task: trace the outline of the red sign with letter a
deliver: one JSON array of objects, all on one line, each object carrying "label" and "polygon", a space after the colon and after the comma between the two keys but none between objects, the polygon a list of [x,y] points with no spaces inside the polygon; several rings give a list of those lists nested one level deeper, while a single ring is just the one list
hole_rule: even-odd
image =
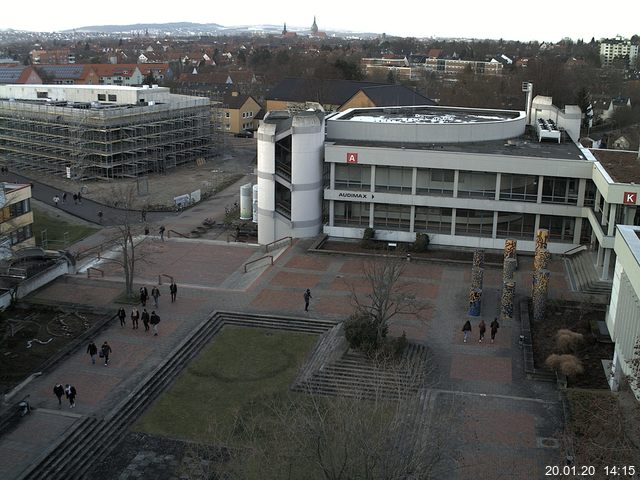
[{"label": "red sign with letter a", "polygon": [[636,205],[637,201],[637,193],[635,192],[624,192],[623,204],[628,205]]},{"label": "red sign with letter a", "polygon": [[353,164],[357,164],[358,162],[358,153],[347,153],[347,163]]}]

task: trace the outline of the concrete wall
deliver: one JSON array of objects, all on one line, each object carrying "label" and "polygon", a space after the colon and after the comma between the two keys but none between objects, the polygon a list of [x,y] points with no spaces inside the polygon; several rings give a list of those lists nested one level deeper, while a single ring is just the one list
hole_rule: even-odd
[{"label": "concrete wall", "polygon": [[[34,291],[53,281],[60,276],[70,273],[74,273],[73,267],[69,265],[68,261],[64,258],[61,258],[55,265],[24,281],[18,286],[17,295],[17,299],[23,298]],[[10,292],[5,292],[0,297],[0,308],[7,308],[11,302],[11,297]]]},{"label": "concrete wall", "polygon": [[[142,100],[164,103],[169,102],[170,88],[162,87],[151,88],[122,86],[100,85],[75,85],[71,86],[59,85],[0,85],[0,98],[13,99],[38,100],[38,94],[46,92],[48,97],[54,101],[87,102],[97,102],[99,94],[107,95],[107,102],[124,105],[137,104]],[[116,100],[109,102],[108,95],[116,95]]]}]

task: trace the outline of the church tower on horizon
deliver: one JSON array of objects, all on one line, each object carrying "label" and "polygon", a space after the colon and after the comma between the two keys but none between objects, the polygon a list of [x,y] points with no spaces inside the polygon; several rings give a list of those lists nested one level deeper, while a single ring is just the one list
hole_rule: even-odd
[{"label": "church tower on horizon", "polygon": [[317,35],[318,31],[318,27],[316,21],[316,17],[314,16],[313,24],[312,24],[311,28],[311,32],[313,35]]}]

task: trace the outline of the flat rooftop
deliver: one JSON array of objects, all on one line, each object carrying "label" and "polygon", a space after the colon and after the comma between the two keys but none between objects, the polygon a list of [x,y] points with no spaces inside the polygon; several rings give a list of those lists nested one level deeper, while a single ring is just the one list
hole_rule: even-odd
[{"label": "flat rooftop", "polygon": [[331,120],[342,120],[375,123],[416,124],[453,124],[498,122],[518,118],[521,113],[517,111],[463,108],[430,106],[413,106],[411,107],[397,107],[354,109],[348,111],[343,115],[334,116]]},{"label": "flat rooftop", "polygon": [[640,184],[640,161],[638,152],[632,151],[627,151],[603,149],[589,149],[595,158],[601,163],[611,178],[617,183],[635,183]]},{"label": "flat rooftop", "polygon": [[493,155],[522,156],[534,158],[556,158],[565,160],[588,161],[578,147],[571,141],[560,143],[556,141],[546,140],[539,142],[533,130],[527,129],[525,134],[514,139],[504,140],[493,140],[476,142],[454,143],[439,143],[435,144],[402,142],[404,143],[348,140],[335,140],[327,139],[326,143],[337,145],[418,150],[484,154]]}]

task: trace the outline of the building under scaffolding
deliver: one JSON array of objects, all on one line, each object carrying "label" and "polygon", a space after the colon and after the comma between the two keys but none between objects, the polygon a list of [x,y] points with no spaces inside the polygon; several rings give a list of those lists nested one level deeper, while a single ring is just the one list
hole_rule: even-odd
[{"label": "building under scaffolding", "polygon": [[211,107],[209,99],[169,93],[169,88],[144,86],[140,87],[78,85],[0,85],[0,161],[14,168],[35,170],[48,174],[83,180],[93,179],[108,180],[124,177],[133,177],[151,172],[164,172],[180,165],[209,158],[212,148]]}]

